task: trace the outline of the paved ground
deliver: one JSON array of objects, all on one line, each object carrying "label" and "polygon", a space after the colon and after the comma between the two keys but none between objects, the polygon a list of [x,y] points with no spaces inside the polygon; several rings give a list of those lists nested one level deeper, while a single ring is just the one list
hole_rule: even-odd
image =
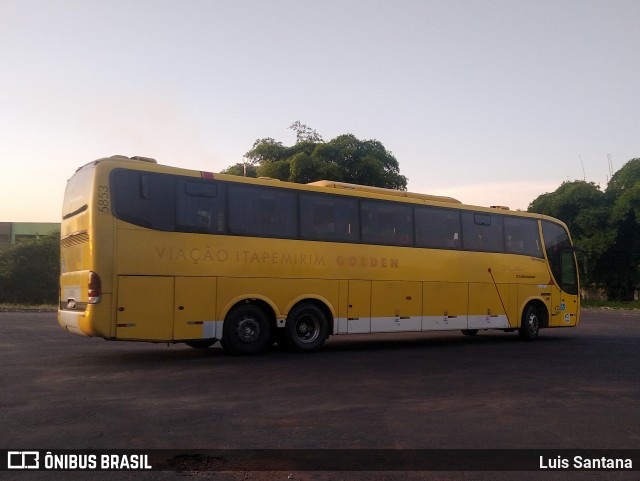
[{"label": "paved ground", "polygon": [[[204,449],[305,448],[362,449],[505,448],[532,449],[593,448],[640,449],[640,312],[586,309],[579,328],[544,330],[537,342],[525,343],[515,334],[488,331],[471,338],[454,333],[333,337],[318,354],[291,354],[275,349],[255,357],[231,357],[218,348],[196,350],[180,345],[111,342],[75,337],[60,330],[52,313],[0,313],[0,448],[11,449]],[[87,474],[96,479],[182,479],[186,477],[221,479],[379,479],[638,479],[638,473],[574,473],[434,472],[215,472],[198,470],[179,473],[0,473],[6,479],[87,479]]]}]

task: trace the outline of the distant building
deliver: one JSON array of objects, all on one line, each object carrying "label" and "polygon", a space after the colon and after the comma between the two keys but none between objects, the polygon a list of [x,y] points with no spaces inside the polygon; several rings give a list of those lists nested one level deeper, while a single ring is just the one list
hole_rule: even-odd
[{"label": "distant building", "polygon": [[0,222],[0,249],[1,249],[28,239],[36,239],[42,236],[46,236],[60,231],[60,223],[40,223],[18,222]]}]

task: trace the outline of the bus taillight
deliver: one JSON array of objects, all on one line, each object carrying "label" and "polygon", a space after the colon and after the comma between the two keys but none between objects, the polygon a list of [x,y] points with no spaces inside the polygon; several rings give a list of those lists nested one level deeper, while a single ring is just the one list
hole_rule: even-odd
[{"label": "bus taillight", "polygon": [[90,270],[89,274],[88,291],[88,303],[93,304],[99,303],[101,299],[101,281],[100,276],[96,273]]}]

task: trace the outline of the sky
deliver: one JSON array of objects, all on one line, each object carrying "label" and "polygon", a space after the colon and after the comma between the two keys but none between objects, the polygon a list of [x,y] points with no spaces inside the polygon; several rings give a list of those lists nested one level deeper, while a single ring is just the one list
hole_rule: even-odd
[{"label": "sky", "polygon": [[596,182],[604,189],[610,174],[640,154],[640,28],[640,0],[631,0],[263,0],[0,0],[0,221],[29,222],[59,222],[66,182],[79,166],[98,158],[117,154],[153,157],[161,164],[215,172],[241,161],[256,139],[270,137],[287,145],[295,144],[295,133],[288,127],[298,119],[328,140],[345,133],[382,142],[398,161],[410,191],[453,196],[465,203],[525,209],[540,194],[554,191],[562,182],[579,179]]}]

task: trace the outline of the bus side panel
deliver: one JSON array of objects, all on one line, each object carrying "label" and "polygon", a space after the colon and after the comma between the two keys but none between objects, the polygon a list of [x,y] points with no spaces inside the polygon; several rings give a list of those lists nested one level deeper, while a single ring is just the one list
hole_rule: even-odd
[{"label": "bus side panel", "polygon": [[348,316],[349,284],[349,280],[339,280],[339,297],[338,316],[337,321],[334,325],[334,329],[333,334],[344,334],[348,333]]},{"label": "bus side panel", "polygon": [[174,277],[138,276],[118,276],[117,314],[116,335],[118,339],[168,341],[173,340],[174,286]]},{"label": "bus side panel", "polygon": [[549,320],[549,327],[554,327],[562,325],[562,318],[563,312],[561,312],[561,297],[563,293],[561,291],[556,285],[551,285],[550,288],[552,293],[551,300],[551,306]]},{"label": "bus side panel", "polygon": [[508,321],[510,328],[518,328],[520,325],[520,316],[518,300],[518,284],[510,284],[503,286],[499,286],[502,293],[504,288],[508,293],[508,302],[504,303],[508,314]]},{"label": "bus side panel", "polygon": [[189,340],[215,337],[216,307],[216,301],[217,279],[213,277],[175,277],[175,311],[173,331],[173,339],[178,340]]},{"label": "bus side panel", "polygon": [[469,283],[469,306],[468,329],[475,329],[509,328],[510,327],[505,309],[509,304],[509,290],[503,286],[499,291],[497,286],[492,283]]},{"label": "bus side panel", "polygon": [[393,281],[374,281],[372,285],[371,306],[371,332],[421,331],[422,291],[421,282]]},{"label": "bus side panel", "polygon": [[371,281],[357,280],[349,280],[348,297],[347,322],[347,333],[367,333],[371,332]]},{"label": "bus side panel", "polygon": [[576,326],[578,319],[578,296],[566,293],[556,286],[551,286],[552,290],[552,309],[550,318],[549,327],[561,327]]},{"label": "bus side panel", "polygon": [[442,282],[423,282],[423,313],[422,330],[426,331],[431,330],[455,330],[467,328],[468,288],[468,283]]}]

